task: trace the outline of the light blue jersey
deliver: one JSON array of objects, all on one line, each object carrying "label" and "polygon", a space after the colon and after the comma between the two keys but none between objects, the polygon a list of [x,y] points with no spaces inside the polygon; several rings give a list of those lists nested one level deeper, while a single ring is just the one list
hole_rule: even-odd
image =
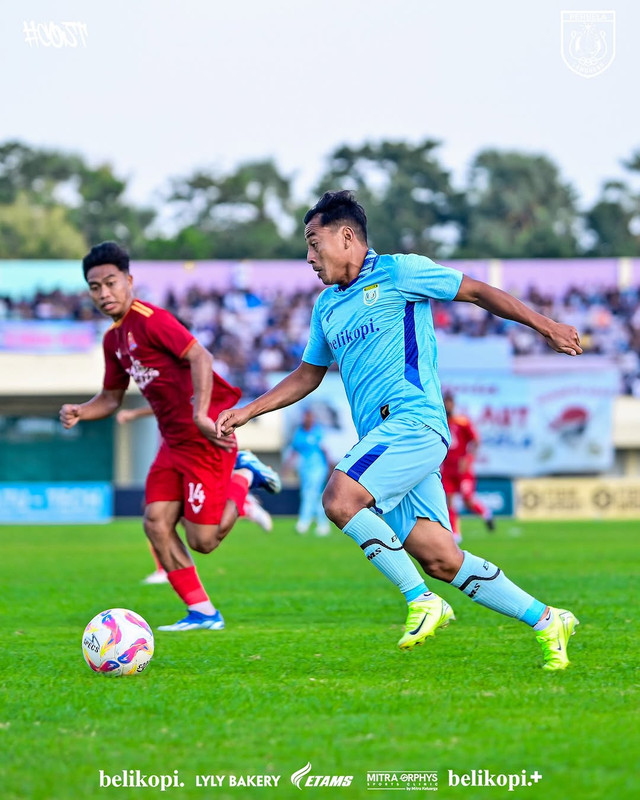
[{"label": "light blue jersey", "polygon": [[452,300],[458,292],[463,275],[459,271],[445,267],[419,255],[378,255],[370,248],[358,277],[348,287],[332,286],[323,291],[316,301],[312,314],[309,340],[303,355],[303,361],[318,366],[328,366],[336,360],[344,384],[356,428],[361,438],[376,427],[388,416],[413,414],[449,442],[449,433],[438,376],[437,349],[429,299]]},{"label": "light blue jersey", "polygon": [[322,494],[328,478],[329,464],[322,445],[325,433],[323,426],[314,423],[310,429],[305,429],[302,424],[296,429],[288,451],[298,453],[298,470],[300,478],[300,504],[297,528],[298,532],[302,533],[306,531],[315,519],[317,523],[317,532],[321,535],[328,533],[329,529],[329,522],[325,515],[322,503]]},{"label": "light blue jersey", "polygon": [[306,472],[310,473],[319,471],[326,475],[327,469],[327,460],[322,445],[324,437],[324,430],[321,425],[315,424],[308,430],[300,425],[295,432],[290,447],[294,451],[300,456],[300,464],[299,469],[301,473]]}]

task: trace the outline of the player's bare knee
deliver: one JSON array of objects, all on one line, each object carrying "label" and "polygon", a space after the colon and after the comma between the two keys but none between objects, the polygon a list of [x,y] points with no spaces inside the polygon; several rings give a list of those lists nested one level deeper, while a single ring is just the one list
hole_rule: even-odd
[{"label": "player's bare knee", "polygon": [[145,513],[143,520],[143,527],[146,535],[150,542],[154,543],[162,541],[170,535],[171,531],[165,520],[161,516]]},{"label": "player's bare knee", "polygon": [[458,572],[460,567],[463,556],[460,550],[456,547],[450,551],[428,555],[424,555],[419,559],[421,565],[426,573],[431,577],[444,582],[450,583]]},{"label": "player's bare knee", "polygon": [[210,538],[196,538],[189,540],[189,545],[191,549],[199,553],[203,554],[207,554],[211,552],[217,546],[217,542],[215,542]]},{"label": "player's bare knee", "polygon": [[338,495],[331,487],[328,487],[323,494],[322,501],[324,511],[327,517],[339,528],[344,528],[352,517],[364,506],[358,504],[348,497]]},{"label": "player's bare knee", "polygon": [[202,554],[209,554],[217,545],[217,543],[212,536],[199,535],[195,536],[192,535],[187,537],[187,540],[190,548],[195,551]]},{"label": "player's bare knee", "polygon": [[226,534],[219,526],[210,526],[207,530],[194,532],[192,531],[188,532],[187,537],[188,544],[191,549],[202,554],[209,554],[218,546]]}]

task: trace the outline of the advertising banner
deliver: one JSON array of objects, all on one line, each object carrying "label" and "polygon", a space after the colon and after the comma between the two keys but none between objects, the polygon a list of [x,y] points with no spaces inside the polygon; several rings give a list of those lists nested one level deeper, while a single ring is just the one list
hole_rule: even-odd
[{"label": "advertising banner", "polygon": [[106,482],[53,483],[17,483],[0,483],[0,523],[5,524],[28,523],[97,523],[111,521],[113,506],[113,492],[111,484]]},{"label": "advertising banner", "polygon": [[[504,478],[480,478],[477,482],[476,496],[484,506],[491,510],[494,515],[499,516],[512,516],[514,512],[513,484],[511,480]],[[458,503],[458,510],[461,515],[470,515],[472,512],[467,511],[460,500]]]},{"label": "advertising banner", "polygon": [[529,379],[532,415],[535,432],[534,474],[602,472],[611,469],[613,462],[613,402],[617,386],[617,374],[607,369],[586,374],[543,376]]},{"label": "advertising banner", "polygon": [[455,399],[455,412],[467,416],[473,424],[481,440],[475,464],[477,475],[530,476],[560,473],[598,473],[610,469],[613,463],[613,403],[618,387],[618,373],[608,369],[563,374],[525,376],[486,372],[441,371],[442,388],[453,392]]},{"label": "advertising banner", "polygon": [[88,352],[94,348],[104,325],[88,321],[4,320],[0,320],[0,351],[9,352],[48,354],[63,353]]},{"label": "advertising banner", "polygon": [[592,478],[519,479],[515,484],[516,503],[516,517],[523,519],[633,519],[640,518],[640,478],[613,477],[600,479]]}]

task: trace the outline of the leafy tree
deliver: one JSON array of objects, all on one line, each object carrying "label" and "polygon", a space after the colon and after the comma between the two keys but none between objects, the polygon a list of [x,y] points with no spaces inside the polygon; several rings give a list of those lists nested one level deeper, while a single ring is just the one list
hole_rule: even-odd
[{"label": "leafy tree", "polygon": [[464,206],[462,196],[453,189],[450,180],[450,173],[441,166],[434,153],[439,145],[437,141],[427,139],[418,145],[389,141],[366,144],[357,148],[342,145],[330,154],[328,167],[317,188],[319,194],[329,190],[352,189],[366,210],[372,245],[381,252],[416,252],[431,255],[446,255],[456,238]]},{"label": "leafy tree", "polygon": [[[585,221],[588,232],[593,238],[593,242],[587,249],[587,255],[604,257],[609,256],[640,256],[640,196],[625,181],[611,180],[603,184],[600,195],[593,207],[586,212]],[[621,162],[632,175],[640,173],[640,151],[635,151],[629,160]]]},{"label": "leafy tree", "polygon": [[[37,210],[60,209],[68,227],[75,227],[81,239],[91,244],[107,239],[115,239],[135,252],[143,243],[145,230],[156,215],[152,210],[135,208],[123,199],[127,184],[115,176],[110,166],[105,164],[95,168],[88,166],[81,157],[53,150],[33,148],[19,141],[10,141],[0,147],[0,209],[18,203],[21,210],[18,216],[23,219],[25,203],[33,208],[33,218],[38,218]],[[12,251],[13,257],[32,257],[21,251]],[[9,225],[15,214],[9,213],[5,215],[5,226]],[[22,241],[19,230],[13,238],[14,243]]]},{"label": "leafy tree", "polygon": [[57,195],[61,189],[74,190],[73,179],[81,173],[85,166],[79,157],[51,150],[34,149],[18,141],[10,141],[0,146],[0,204],[10,204],[15,202],[19,193],[35,205],[48,206],[58,205],[62,202]]},{"label": "leafy tree", "polygon": [[638,197],[634,196],[626,183],[618,181],[608,181],[603,186],[600,196],[592,208],[585,213],[585,223],[588,231],[594,238],[593,244],[588,247],[586,254],[590,256],[603,257],[634,256],[640,255],[640,237],[637,230],[633,233],[633,227],[639,216]]},{"label": "leafy tree", "polygon": [[107,240],[115,240],[132,251],[134,255],[139,256],[145,247],[146,239],[145,232],[155,217],[155,212],[147,208],[138,208],[127,203],[124,199],[126,183],[114,175],[111,167],[106,164],[93,168],[83,168],[78,177],[78,201],[69,214],[71,220],[91,244]]},{"label": "leafy tree", "polygon": [[576,230],[578,221],[575,193],[569,185],[562,182],[555,164],[547,156],[486,150],[479,153],[473,161],[467,193],[467,206],[462,238],[456,255],[462,257],[494,257],[517,258],[573,257],[578,251]]},{"label": "leafy tree", "polygon": [[20,192],[11,203],[0,204],[0,258],[36,258],[40,259],[55,258],[80,258],[88,251],[87,243],[82,234],[70,223],[66,209],[61,206],[37,206],[32,204],[24,192]]},{"label": "leafy tree", "polygon": [[290,232],[294,223],[290,180],[281,175],[272,160],[244,163],[229,175],[218,175],[208,172],[198,171],[187,177],[174,180],[167,204],[173,213],[174,221],[180,228],[172,239],[160,237],[149,242],[147,252],[155,257],[190,258],[283,258],[301,254],[301,244],[295,245]]}]

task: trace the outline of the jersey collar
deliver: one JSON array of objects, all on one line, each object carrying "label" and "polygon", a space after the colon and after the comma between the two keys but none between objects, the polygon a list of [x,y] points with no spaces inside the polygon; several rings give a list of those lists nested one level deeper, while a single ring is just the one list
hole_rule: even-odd
[{"label": "jersey collar", "polygon": [[373,270],[379,257],[375,250],[369,248],[365,257],[363,264],[359,273],[350,283],[345,286],[336,286],[336,291],[340,292],[344,292],[356,283],[362,276],[367,274]]}]

